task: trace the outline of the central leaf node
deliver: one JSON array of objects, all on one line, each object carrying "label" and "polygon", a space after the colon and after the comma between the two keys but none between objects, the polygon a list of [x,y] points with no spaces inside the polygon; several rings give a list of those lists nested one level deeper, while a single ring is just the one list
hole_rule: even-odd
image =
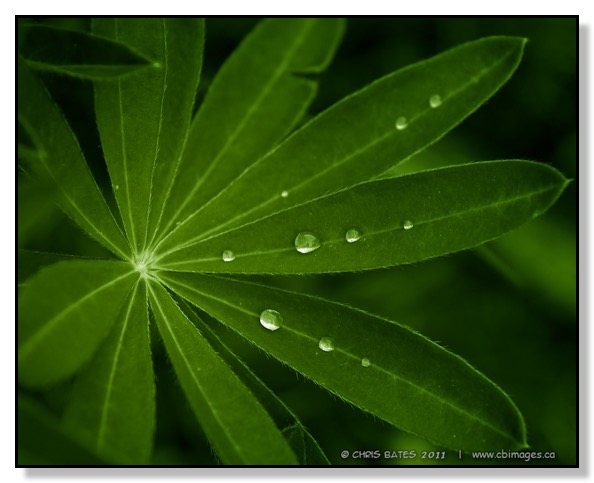
[{"label": "central leaf node", "polygon": [[147,278],[150,274],[152,266],[151,267],[152,261],[152,253],[146,251],[135,255],[132,263],[136,271],[140,273],[143,278]]}]

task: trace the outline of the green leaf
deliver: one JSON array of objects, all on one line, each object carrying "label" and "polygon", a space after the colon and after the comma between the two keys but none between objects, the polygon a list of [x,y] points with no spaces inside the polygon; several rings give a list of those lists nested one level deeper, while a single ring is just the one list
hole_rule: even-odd
[{"label": "green leaf", "polygon": [[218,455],[224,464],[246,465],[280,465],[297,464],[296,458],[283,436],[263,407],[249,390],[209,345],[199,332],[186,317],[166,291],[161,285],[150,283],[149,287],[151,304],[159,330],[183,389],[196,415]]},{"label": "green leaf", "polygon": [[[558,171],[544,164],[525,161],[493,161],[443,168],[395,178],[372,181],[342,192],[301,205],[233,230],[204,240],[165,256],[159,263],[161,267],[178,271],[221,272],[228,273],[320,273],[364,270],[415,262],[469,248],[495,238],[543,213],[560,195],[567,181]],[[300,241],[304,233],[315,235],[319,248],[306,254]],[[224,250],[231,250],[236,258],[231,262],[225,262],[221,255]]]},{"label": "green leaf", "polygon": [[134,273],[128,263],[91,260],[60,262],[41,271],[29,281],[18,300],[18,370],[19,382],[26,386],[45,386],[70,376],[83,364],[88,361],[112,326],[122,303],[135,280]]},{"label": "green leaf", "polygon": [[344,20],[335,18],[284,18],[263,20],[232,54],[217,74],[197,115],[192,124],[179,172],[169,198],[159,233],[165,233],[179,219],[184,219],[224,188],[247,167],[268,152],[296,125],[315,95],[317,82],[301,75],[320,73],[328,66],[344,33]]},{"label": "green leaf", "polygon": [[201,70],[204,28],[203,20],[184,18],[101,18],[93,21],[93,32],[126,44],[154,60],[153,67],[132,77],[111,83],[96,83],[95,88],[95,109],[104,152],[115,194],[127,234],[135,251],[143,251],[146,240],[149,216],[157,216],[166,196],[166,191],[172,181],[190,120],[194,98]]},{"label": "green leaf", "polygon": [[139,280],[128,297],[119,315],[119,319],[111,333],[90,363],[78,377],[67,407],[64,420],[66,426],[88,443],[102,457],[117,464],[147,464],[151,454],[155,424],[155,394],[149,338],[146,285]]},{"label": "green leaf", "polygon": [[[161,273],[160,278],[173,290],[236,331],[258,347],[347,401],[403,429],[446,447],[470,451],[526,447],[526,436],[522,416],[505,393],[462,359],[409,329],[384,319],[335,303],[312,297],[255,284],[205,275]],[[279,330],[269,331],[260,324],[260,317],[264,310],[276,310],[283,319]]]},{"label": "green leaf", "polygon": [[18,119],[36,146],[40,162],[29,164],[42,179],[48,178],[55,183],[60,192],[62,207],[66,213],[94,238],[122,258],[127,258],[128,245],[126,240],[114,219],[86,163],[77,140],[63,116],[45,88],[22,60],[18,64],[19,87],[18,92]]},{"label": "green leaf", "polygon": [[[479,107],[505,83],[516,69],[522,55],[525,39],[509,37],[492,37],[465,44],[425,61],[407,67],[378,80],[367,87],[341,101],[320,115],[245,172],[207,204],[182,221],[161,246],[162,252],[250,222],[271,214],[362,182],[376,176],[436,141]],[[436,100],[439,95],[439,106],[434,108]]]},{"label": "green leaf", "polygon": [[21,44],[19,50],[30,66],[37,70],[52,71],[84,79],[99,80],[109,80],[131,74],[151,64],[149,59],[139,54],[123,44],[84,32],[67,30],[39,25],[29,25],[21,27],[24,31]]},{"label": "green leaf", "polygon": [[273,419],[277,427],[281,429],[298,459],[299,465],[329,465],[330,463],[316,441],[301,423],[297,417],[228,347],[219,339],[211,328],[202,320],[198,316],[186,302],[182,301],[180,305],[183,311],[197,328],[210,345],[255,396]]},{"label": "green leaf", "polygon": [[74,464],[98,466],[106,463],[73,437],[61,427],[58,417],[33,398],[19,391],[18,396],[17,450],[17,464],[25,466],[39,465],[44,466],[70,465]]}]

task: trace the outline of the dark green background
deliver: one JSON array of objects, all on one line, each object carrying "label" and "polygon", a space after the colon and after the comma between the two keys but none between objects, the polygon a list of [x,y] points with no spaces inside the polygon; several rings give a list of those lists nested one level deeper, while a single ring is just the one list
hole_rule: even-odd
[{"label": "dark green background", "polygon": [[[576,465],[576,404],[577,343],[576,310],[576,179],[553,208],[540,219],[481,249],[408,266],[363,273],[326,276],[259,278],[264,282],[333,299],[388,317],[416,329],[464,358],[508,392],[526,418],[529,442],[535,451],[556,451],[557,460],[538,460],[528,464]],[[508,84],[475,114],[436,145],[409,161],[392,174],[426,167],[493,159],[528,159],[551,164],[569,178],[577,178],[576,129],[576,64],[577,20],[573,18],[380,18],[349,18],[347,33],[333,64],[321,77],[319,93],[310,110],[310,116],[381,76],[466,41],[490,35],[515,35],[529,38],[522,64]],[[340,450],[440,450],[425,441],[399,431],[337,399],[224,330],[225,339],[301,418],[334,464],[426,464],[427,460],[341,459]],[[210,465],[216,461],[183,396],[159,342],[154,347],[158,405],[157,435],[154,460],[156,464]],[[18,173],[19,247],[46,251],[102,257],[106,252],[47,202],[52,195]],[[92,111],[92,83],[51,75],[43,75],[79,137],[96,177],[105,184],[106,174]],[[208,18],[205,62],[198,100],[229,53],[258,20],[254,18]],[[61,444],[48,442],[54,453],[47,455],[41,441],[50,434],[23,424],[19,446],[23,464],[48,464],[60,457]],[[67,395],[68,383],[46,394],[31,394],[58,415]],[[90,19],[34,19],[75,29],[89,29]],[[484,461],[479,464],[527,464],[521,461]],[[446,463],[458,464],[457,453],[452,452]],[[21,412],[30,421],[36,408]],[[478,464],[466,456],[461,464]],[[63,454],[72,454],[70,449],[63,443]],[[20,272],[26,263],[19,261]]]}]

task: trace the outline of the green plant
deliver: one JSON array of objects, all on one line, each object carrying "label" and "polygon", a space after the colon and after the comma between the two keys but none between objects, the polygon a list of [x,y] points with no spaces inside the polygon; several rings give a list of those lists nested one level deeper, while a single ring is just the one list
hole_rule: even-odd
[{"label": "green plant", "polygon": [[[317,443],[287,406],[237,358],[202,312],[211,315],[266,352],[348,402],[396,426],[442,446],[467,451],[527,448],[526,431],[521,413],[503,391],[460,358],[404,326],[340,304],[267,286],[253,276],[361,271],[411,263],[477,246],[537,217],[553,204],[568,183],[556,169],[520,159],[467,164],[393,177],[385,172],[433,143],[479,107],[507,81],[521,60],[525,39],[495,36],[469,43],[385,77],[345,99],[295,131],[316,89],[316,76],[327,67],[343,33],[343,21],[335,19],[264,20],[223,66],[192,120],[192,108],[200,76],[204,23],[191,19],[95,20],[91,34],[24,25],[19,72],[19,121],[31,142],[20,147],[28,169],[54,184],[61,207],[81,228],[115,254],[116,260],[69,260],[51,264],[27,278],[19,298],[19,381],[23,388],[45,388],[78,374],[63,416],[63,427],[107,464],[145,464],[151,461],[155,406],[149,323],[153,319],[188,400],[222,464],[323,464],[329,462]],[[69,126],[33,68],[94,80],[96,117],[110,180],[102,194]],[[62,38],[65,45],[85,44],[84,57],[76,51],[57,56],[48,39]],[[56,259],[43,255],[29,273]]]}]

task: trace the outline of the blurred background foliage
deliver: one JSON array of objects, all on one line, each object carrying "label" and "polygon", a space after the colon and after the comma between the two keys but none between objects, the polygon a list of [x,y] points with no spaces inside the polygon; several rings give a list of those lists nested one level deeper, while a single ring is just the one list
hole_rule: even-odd
[{"label": "blurred background foliage", "polygon": [[[477,249],[417,264],[364,273],[299,277],[257,277],[261,282],[338,301],[378,314],[409,326],[460,355],[507,391],[525,416],[530,444],[535,451],[555,451],[557,460],[473,462],[467,455],[461,464],[576,465],[577,328],[576,323],[576,181],[549,212],[532,223]],[[491,35],[515,35],[529,38],[523,61],[511,81],[482,108],[438,143],[386,174],[393,175],[451,164],[494,159],[528,159],[550,164],[572,179],[577,177],[576,130],[577,104],[577,18],[349,18],[346,35],[333,64],[321,77],[319,92],[309,112],[308,118],[382,75],[470,40]],[[340,450],[440,450],[428,442],[402,432],[342,402],[242,340],[228,329],[220,328],[220,335],[301,418],[334,464],[430,464],[428,460],[340,459]],[[18,222],[19,248],[93,257],[109,256],[53,206],[51,189],[27,177],[27,165],[36,156],[24,134],[19,129]],[[154,333],[153,347],[157,389],[157,428],[154,463],[165,465],[210,465],[217,462],[178,385],[160,342]],[[59,414],[67,398],[70,381],[44,393],[22,393],[19,402],[19,463],[24,464],[98,464],[83,448],[73,449],[67,435],[59,436]],[[107,197],[113,204],[93,113],[91,83],[44,73],[44,79],[77,134],[92,169]],[[199,104],[220,65],[259,19],[253,18],[208,18],[204,72],[197,98]],[[89,18],[37,18],[32,20],[83,31],[90,28]],[[36,256],[30,253],[19,255],[19,283],[24,283]],[[447,460],[433,463],[459,464],[457,453],[451,452]]]}]

